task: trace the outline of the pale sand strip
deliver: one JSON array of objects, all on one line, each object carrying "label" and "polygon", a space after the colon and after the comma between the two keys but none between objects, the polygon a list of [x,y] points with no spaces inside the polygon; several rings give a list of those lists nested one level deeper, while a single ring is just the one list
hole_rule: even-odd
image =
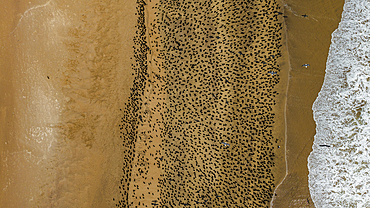
[{"label": "pale sand strip", "polygon": [[[11,98],[0,103],[8,107],[4,123],[10,124],[11,128],[5,127],[6,136],[2,136],[1,141],[3,147],[1,164],[4,169],[2,176],[0,195],[2,207],[30,207],[38,201],[36,196],[45,194],[41,189],[46,187],[53,179],[54,171],[44,171],[47,167],[45,158],[52,156],[52,146],[55,141],[55,131],[54,127],[60,117],[60,103],[61,99],[55,86],[47,82],[47,75],[60,63],[56,57],[62,57],[64,53],[59,53],[60,45],[54,32],[63,24],[64,18],[61,13],[51,13],[55,8],[50,4],[41,3],[33,5],[27,2],[27,10],[24,3],[13,5],[6,4],[4,9],[14,12],[4,19],[12,20],[8,24],[10,30],[4,30],[4,42],[6,46],[3,54],[9,60],[4,60],[1,71],[5,71],[6,78],[10,81],[8,85],[11,89],[6,97]],[[43,19],[47,25],[38,24],[38,19]],[[59,19],[53,24],[48,24],[51,19]],[[11,63],[9,67],[5,67],[7,62]],[[50,59],[44,59],[47,55]]]},{"label": "pale sand strip", "polygon": [[2,1],[1,19],[2,23],[1,34],[1,102],[0,177],[0,207],[115,207],[114,197],[118,199],[122,165],[122,141],[119,137],[118,125],[121,115],[119,110],[127,99],[132,82],[131,75],[132,39],[133,41],[135,3],[117,4],[107,1],[32,1],[24,1],[18,2]]}]

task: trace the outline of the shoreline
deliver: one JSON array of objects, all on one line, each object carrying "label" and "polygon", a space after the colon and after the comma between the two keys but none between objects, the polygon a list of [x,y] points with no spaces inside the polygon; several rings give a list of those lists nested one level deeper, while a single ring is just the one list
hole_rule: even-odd
[{"label": "shoreline", "polygon": [[[312,149],[313,137],[315,133],[315,124],[313,120],[311,107],[319,92],[324,79],[326,60],[330,44],[331,34],[339,23],[344,1],[338,2],[325,2],[321,0],[317,0],[314,2],[305,2],[301,0],[289,0],[284,3],[284,13],[287,17],[285,22],[287,30],[287,43],[291,68],[289,74],[289,78],[286,115],[287,119],[286,161],[288,173],[275,192],[277,195],[271,204],[271,207],[313,207],[308,188],[308,177],[307,158]],[[307,63],[312,65],[306,69],[300,66]],[[303,17],[306,13],[307,17]]]}]

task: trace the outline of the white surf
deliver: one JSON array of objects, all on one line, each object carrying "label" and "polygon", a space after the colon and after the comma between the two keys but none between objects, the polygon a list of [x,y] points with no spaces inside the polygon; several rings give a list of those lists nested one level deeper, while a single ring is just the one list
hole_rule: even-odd
[{"label": "white surf", "polygon": [[309,178],[309,187],[312,199],[316,207],[370,207],[370,171],[369,167],[370,157],[370,0],[346,0],[338,29],[334,31],[327,61],[325,79],[321,90],[313,106],[314,119],[316,123],[316,134],[314,139],[313,150],[308,158]]}]

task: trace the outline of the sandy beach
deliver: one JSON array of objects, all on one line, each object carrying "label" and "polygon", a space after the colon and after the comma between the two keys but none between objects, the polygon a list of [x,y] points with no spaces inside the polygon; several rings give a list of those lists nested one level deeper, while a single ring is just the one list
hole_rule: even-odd
[{"label": "sandy beach", "polygon": [[[268,207],[272,199],[273,207],[312,207],[307,184],[307,157],[310,152],[315,131],[311,107],[323,81],[331,34],[339,22],[343,1],[274,1],[264,2],[250,1],[244,4],[235,4],[231,1],[204,2],[199,1],[170,2],[157,0],[147,1],[94,1],[46,0],[13,2],[0,0],[3,5],[0,9],[0,50],[2,55],[0,61],[0,207],[204,207]],[[309,68],[300,67],[306,63],[310,64]]]}]

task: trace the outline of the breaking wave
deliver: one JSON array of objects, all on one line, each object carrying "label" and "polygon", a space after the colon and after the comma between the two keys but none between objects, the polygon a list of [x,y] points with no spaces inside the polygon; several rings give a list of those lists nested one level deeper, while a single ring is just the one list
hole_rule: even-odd
[{"label": "breaking wave", "polygon": [[310,193],[316,207],[370,207],[370,171],[369,167],[370,157],[370,34],[370,0],[346,0],[341,21],[338,28],[333,34],[327,62],[325,79],[321,90],[313,106],[314,119],[316,123],[316,134],[314,139],[313,150],[308,159]]}]

